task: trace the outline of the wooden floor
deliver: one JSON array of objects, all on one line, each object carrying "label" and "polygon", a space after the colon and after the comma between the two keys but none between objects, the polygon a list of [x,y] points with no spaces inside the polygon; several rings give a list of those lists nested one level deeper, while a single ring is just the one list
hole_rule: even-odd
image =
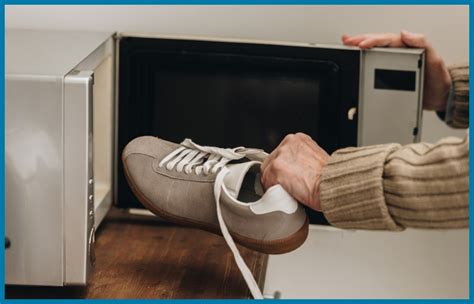
[{"label": "wooden floor", "polygon": [[[96,234],[96,262],[88,287],[38,287],[6,286],[6,298],[84,298],[121,299],[132,298],[136,299],[173,298],[246,298],[250,296],[244,281],[223,238],[203,231],[165,224],[153,218],[146,218],[130,215],[118,210],[112,210],[99,228]],[[240,251],[260,286],[263,288],[267,256],[239,246]]]}]

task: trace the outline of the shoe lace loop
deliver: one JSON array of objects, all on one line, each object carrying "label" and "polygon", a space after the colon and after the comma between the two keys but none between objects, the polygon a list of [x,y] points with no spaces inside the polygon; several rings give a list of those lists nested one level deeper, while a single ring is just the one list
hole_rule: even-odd
[{"label": "shoe lace loop", "polygon": [[185,174],[189,174],[194,170],[195,174],[199,175],[203,174],[216,173],[227,164],[231,161],[240,159],[247,157],[250,159],[258,159],[264,157],[265,152],[262,150],[242,147],[230,148],[223,148],[208,146],[202,146],[195,143],[190,139],[185,139],[181,144],[181,146],[170,153],[159,162],[159,167],[162,167],[166,165],[166,169],[172,171],[175,167],[178,172],[184,172]]},{"label": "shoe lace loop", "polygon": [[220,205],[220,199],[225,176],[230,171],[225,167],[217,174],[216,179],[214,186],[214,194],[216,205],[216,211],[219,225],[223,236],[226,242],[234,257],[234,259],[254,299],[263,299],[263,295],[258,285],[255,280],[251,271],[243,259],[228,229],[223,217],[222,212]]},{"label": "shoe lace loop", "polygon": [[224,166],[233,160],[238,160],[246,157],[252,160],[256,160],[263,161],[267,154],[262,150],[242,147],[230,148],[221,148],[209,146],[201,146],[193,142],[189,139],[185,139],[181,144],[181,146],[170,153],[159,163],[160,168],[166,165],[166,169],[171,170],[175,168],[179,172],[184,171],[187,175],[193,171],[198,175],[202,174],[217,173],[216,178],[214,185],[214,195],[216,206],[216,211],[219,225],[223,236],[234,257],[234,259],[252,295],[256,299],[263,299],[263,296],[250,270],[240,254],[223,218],[220,203],[221,192],[224,184],[224,178],[230,171]]}]

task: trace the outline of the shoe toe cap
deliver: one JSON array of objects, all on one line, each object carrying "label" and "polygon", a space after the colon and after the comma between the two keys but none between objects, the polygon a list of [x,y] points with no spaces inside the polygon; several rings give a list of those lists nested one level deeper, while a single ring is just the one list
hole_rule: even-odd
[{"label": "shoe toe cap", "polygon": [[175,149],[179,145],[151,136],[142,136],[134,139],[126,145],[122,153],[122,159],[124,160],[131,155],[136,154],[140,154],[160,159]]}]

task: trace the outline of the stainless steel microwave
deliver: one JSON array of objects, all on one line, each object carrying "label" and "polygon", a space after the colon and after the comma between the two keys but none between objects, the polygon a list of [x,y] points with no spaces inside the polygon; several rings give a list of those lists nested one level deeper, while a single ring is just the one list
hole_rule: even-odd
[{"label": "stainless steel microwave", "polygon": [[[60,31],[7,30],[5,41],[6,56],[5,95],[5,142],[6,194],[5,198],[6,236],[11,244],[5,251],[5,284],[45,285],[56,286],[86,284],[93,265],[94,234],[112,203],[125,209],[139,206],[124,179],[119,156],[124,145],[134,137],[149,134],[175,141],[188,137],[206,145],[259,147],[271,151],[288,132],[306,132],[330,153],[341,147],[396,142],[404,144],[418,141],[421,135],[423,67],[423,49],[376,49],[364,51],[356,48],[315,44],[165,36],[136,33],[103,33]],[[312,220],[317,222],[320,215],[312,213]]]}]

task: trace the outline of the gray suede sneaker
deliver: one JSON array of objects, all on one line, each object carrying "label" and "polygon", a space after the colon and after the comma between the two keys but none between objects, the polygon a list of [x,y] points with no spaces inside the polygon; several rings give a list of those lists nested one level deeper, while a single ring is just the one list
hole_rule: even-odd
[{"label": "gray suede sneaker", "polygon": [[187,139],[180,144],[176,144],[150,136],[144,136],[135,139],[126,146],[122,155],[125,174],[132,190],[143,205],[161,218],[176,223],[206,230],[223,236],[233,253],[237,263],[255,298],[260,298],[261,294],[251,274],[240,256],[233,240],[244,246],[264,253],[277,254],[289,252],[299,247],[306,239],[308,232],[308,220],[304,209],[278,184],[263,192],[260,182],[260,164],[268,154],[260,150],[240,147],[231,149],[204,146],[200,146]]}]

